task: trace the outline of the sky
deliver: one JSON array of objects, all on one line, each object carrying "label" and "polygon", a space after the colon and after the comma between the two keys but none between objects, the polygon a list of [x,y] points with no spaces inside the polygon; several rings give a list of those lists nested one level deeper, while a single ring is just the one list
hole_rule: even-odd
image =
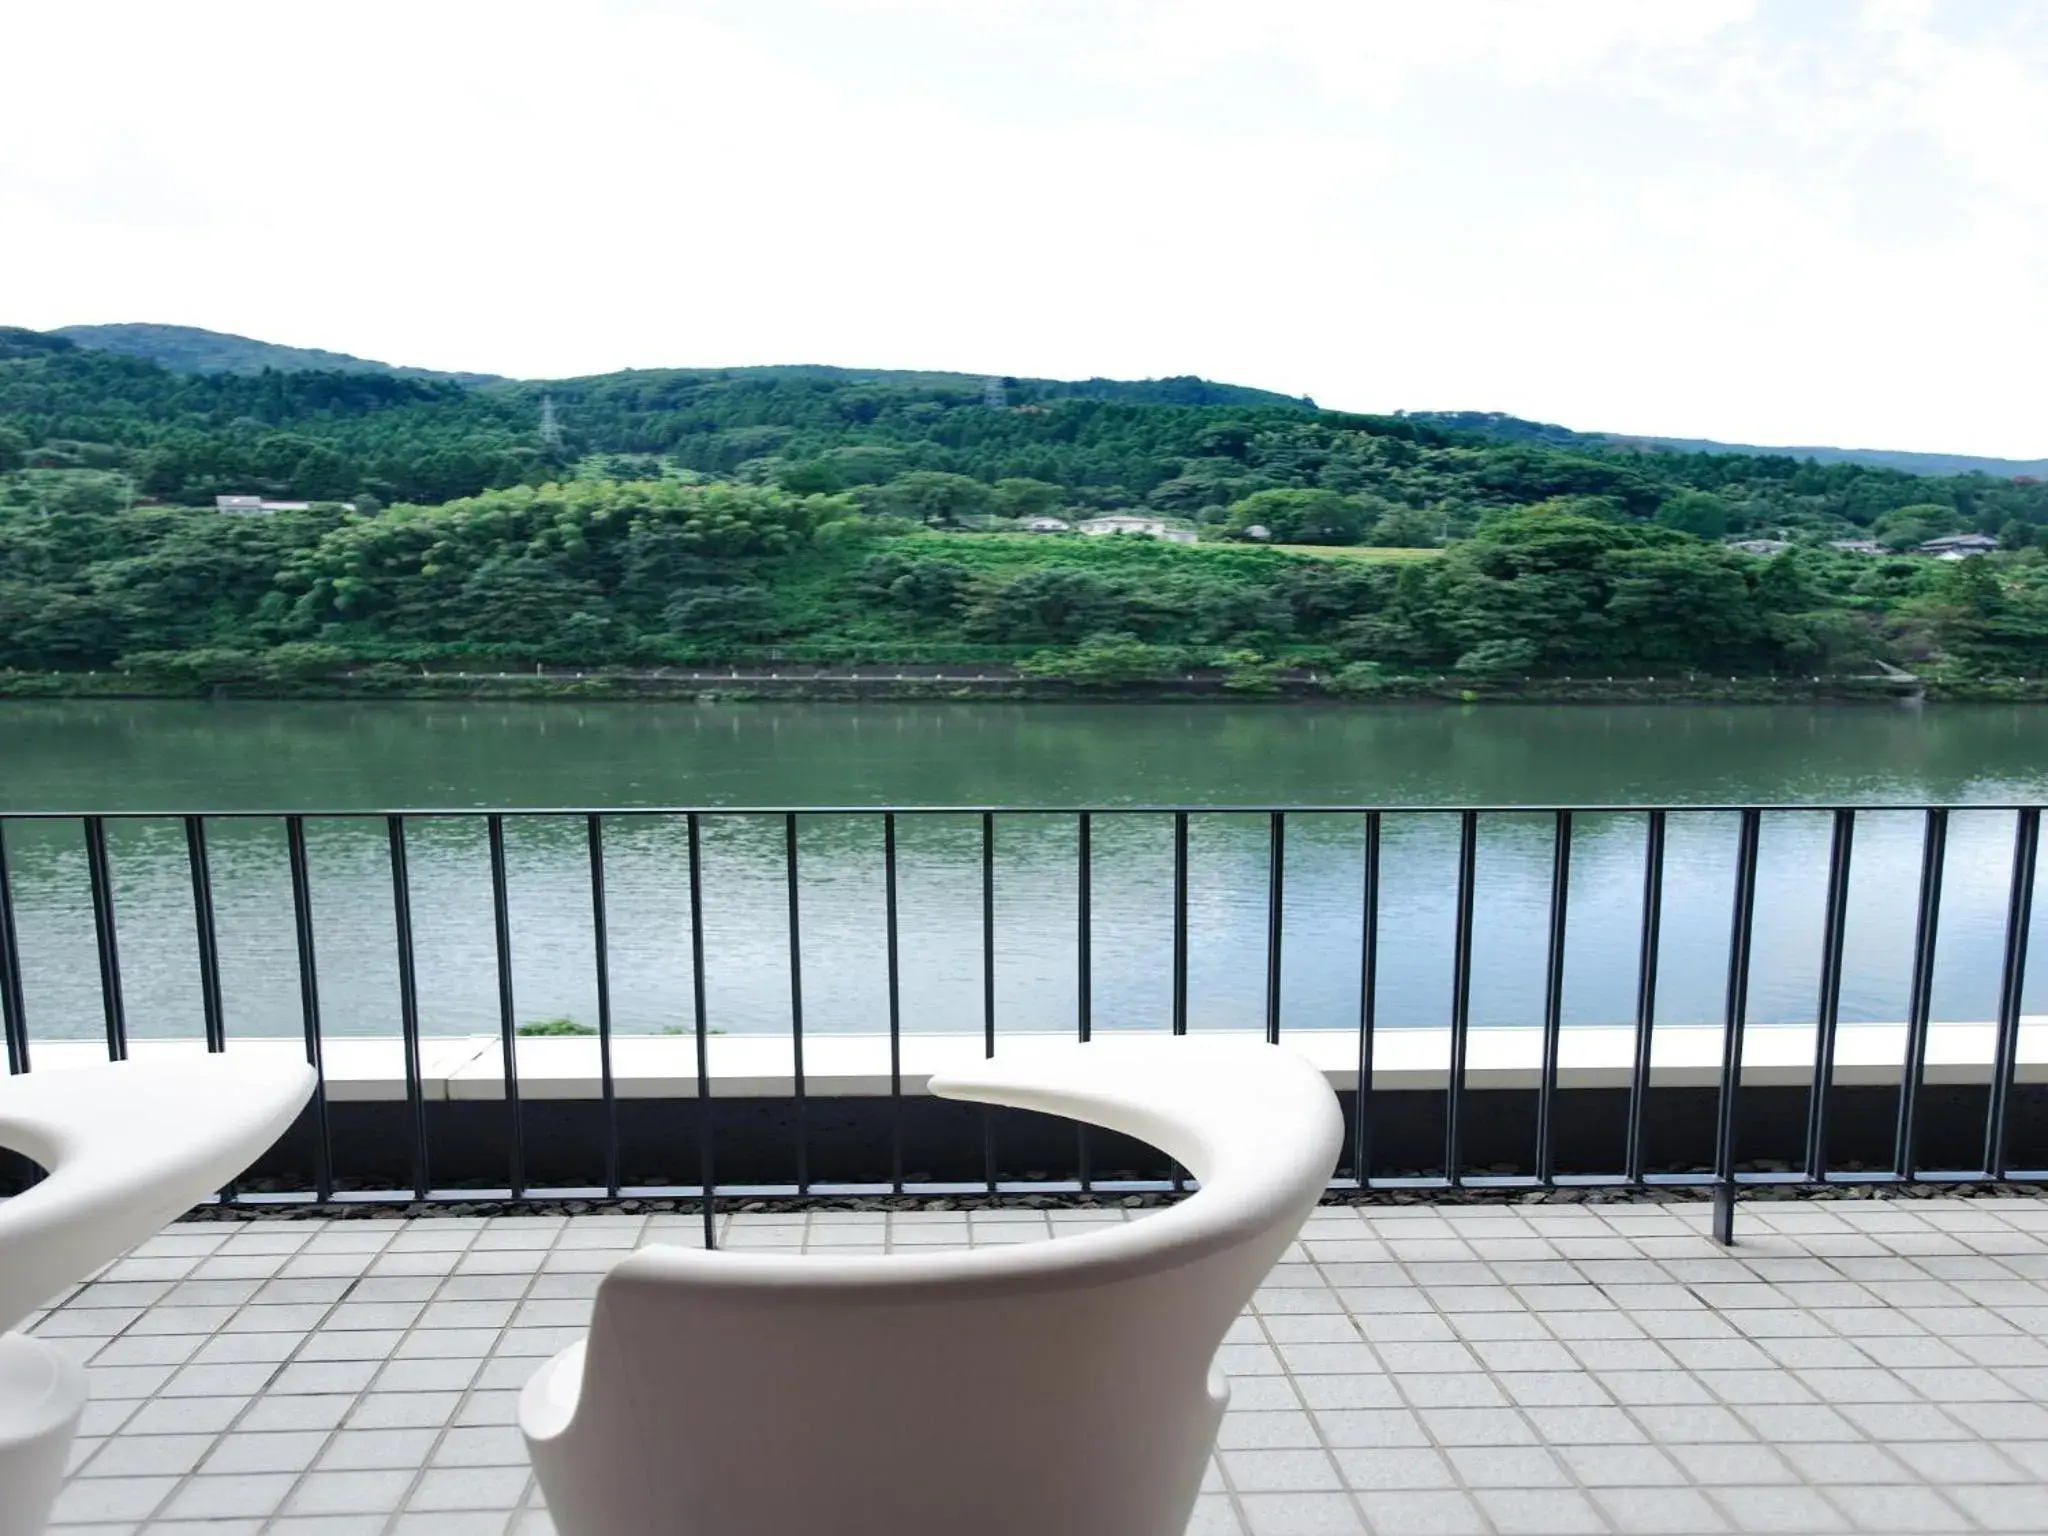
[{"label": "sky", "polygon": [[305,0],[289,5],[208,0],[0,0],[12,68],[0,97],[0,324],[179,323],[429,367],[547,378],[641,367],[813,362],[1050,377],[1204,375],[1359,410],[1494,409],[1591,430],[2037,457],[2048,454],[2048,5],[2035,0],[765,0]]}]

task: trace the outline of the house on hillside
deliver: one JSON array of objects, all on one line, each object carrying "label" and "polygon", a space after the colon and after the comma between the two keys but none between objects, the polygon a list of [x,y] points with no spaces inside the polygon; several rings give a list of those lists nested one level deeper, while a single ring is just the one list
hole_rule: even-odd
[{"label": "house on hillside", "polygon": [[1839,552],[1859,555],[1880,556],[1887,553],[1885,546],[1875,540],[1863,539],[1831,541],[1828,547]]},{"label": "house on hillside", "polygon": [[1946,560],[1957,560],[1991,554],[1997,550],[1998,542],[1995,537],[1979,533],[1961,533],[1948,535],[1926,541],[1917,547],[1917,553]]},{"label": "house on hillside", "polygon": [[1071,532],[1073,524],[1059,518],[1047,516],[1038,516],[1026,520],[1023,525],[1023,530],[1032,533],[1046,534]]},{"label": "house on hillside", "polygon": [[1758,556],[1773,556],[1783,553],[1792,547],[1788,541],[1768,538],[1761,538],[1731,541],[1727,547],[1742,553]]},{"label": "house on hillside", "polygon": [[1094,536],[1138,535],[1180,544],[1194,544],[1196,535],[1190,530],[1175,527],[1159,518],[1122,514],[1110,514],[1082,521],[1078,526],[1083,535]]}]

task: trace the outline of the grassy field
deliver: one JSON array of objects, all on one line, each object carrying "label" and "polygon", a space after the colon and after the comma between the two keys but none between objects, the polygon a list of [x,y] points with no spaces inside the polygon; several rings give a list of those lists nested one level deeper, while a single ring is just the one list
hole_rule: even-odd
[{"label": "grassy field", "polygon": [[1438,548],[1411,548],[1283,544],[1270,546],[1290,553],[1320,558],[1394,562],[1436,559],[1444,552]]}]

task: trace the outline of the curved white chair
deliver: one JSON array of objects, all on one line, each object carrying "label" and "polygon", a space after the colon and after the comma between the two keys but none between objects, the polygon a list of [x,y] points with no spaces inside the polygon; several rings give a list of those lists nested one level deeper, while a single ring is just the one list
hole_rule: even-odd
[{"label": "curved white chair", "polygon": [[28,1156],[48,1175],[24,1193],[0,1202],[0,1536],[38,1536],[61,1483],[68,1450],[86,1398],[85,1371],[54,1345],[12,1330],[45,1302],[146,1238],[244,1169],[288,1127],[313,1090],[314,1072],[305,1065],[247,1063],[219,1054],[175,1062],[121,1063],[0,1078],[0,1146]]},{"label": "curved white chair", "polygon": [[1201,1181],[1195,1195],[1154,1215],[1057,1240],[967,1251],[832,1258],[650,1246],[622,1259],[602,1281],[588,1338],[548,1361],[523,1390],[519,1417],[540,1482],[561,1536],[1154,1536],[1183,1536],[1228,1394],[1212,1359],[1227,1330],[1318,1201],[1340,1150],[1343,1120],[1324,1077],[1296,1055],[1263,1043],[1173,1038],[1010,1048],[983,1068],[932,1079],[935,1094],[1060,1114],[1135,1136],[1171,1154]]}]

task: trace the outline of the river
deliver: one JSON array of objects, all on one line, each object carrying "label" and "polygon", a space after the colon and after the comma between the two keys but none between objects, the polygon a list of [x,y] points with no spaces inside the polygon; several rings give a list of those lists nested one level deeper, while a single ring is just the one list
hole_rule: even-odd
[{"label": "river", "polygon": [[[0,811],[347,811],[410,807],[1387,805],[2010,803],[2048,795],[2048,710],[1983,706],[1427,706],[866,704],[60,703],[0,704]],[[886,1021],[880,817],[800,817],[803,1001],[809,1030],[878,1030]],[[995,838],[995,1000],[1001,1029],[1069,1030],[1076,1020],[1077,855],[1072,818],[1001,816]],[[790,991],[781,817],[708,817],[703,828],[709,1024],[733,1032],[788,1028]],[[957,815],[900,819],[902,1016],[907,1029],[979,1030],[982,1020],[980,823]],[[621,815],[606,824],[612,1000],[620,1031],[684,1028],[692,1021],[686,835],[680,819]],[[1165,1027],[1171,1011],[1171,822],[1105,809],[1092,826],[1093,1018],[1097,1029]],[[495,1031],[498,1009],[486,833],[474,816],[414,823],[409,848],[423,1028],[431,1034]],[[338,1035],[395,1033],[399,1010],[391,885],[382,825],[314,819],[308,839],[324,1026]],[[1361,817],[1299,813],[1287,821],[1281,1014],[1285,1028],[1356,1027],[1361,973]],[[1267,827],[1263,816],[1196,816],[1189,841],[1189,1021],[1196,1028],[1260,1023],[1266,1001]],[[5,828],[31,1034],[95,1038],[103,1028],[86,860],[78,822],[9,822]],[[596,1019],[592,916],[581,818],[509,822],[507,849],[516,1017]],[[191,889],[180,825],[157,819],[109,826],[124,991],[135,1035],[201,1033]],[[229,1034],[293,1034],[300,1028],[289,881],[280,824],[218,821],[208,829]],[[1444,1022],[1451,994],[1457,819],[1417,812],[1384,819],[1377,1018],[1390,1027]],[[1541,1018],[1553,836],[1547,816],[1482,817],[1476,866],[1472,1022],[1530,1024]],[[1563,997],[1567,1024],[1633,1019],[1644,818],[1587,814],[1574,827]],[[1737,819],[1705,810],[1670,818],[1658,1020],[1712,1022],[1723,1006]],[[1761,841],[1751,1019],[1768,1025],[1813,1018],[1830,817],[1807,811],[1766,820]],[[1922,818],[1873,810],[1858,818],[1847,930],[1843,1018],[1905,1017]],[[2010,872],[2012,815],[1969,811],[1951,824],[1932,1003],[1937,1019],[1984,1019],[1993,1013]]]}]

